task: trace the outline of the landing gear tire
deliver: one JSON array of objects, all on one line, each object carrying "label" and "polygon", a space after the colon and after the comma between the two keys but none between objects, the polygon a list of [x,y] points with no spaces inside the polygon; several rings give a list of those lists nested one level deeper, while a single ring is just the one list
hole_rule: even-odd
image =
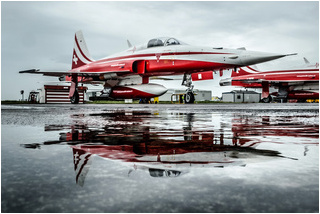
[{"label": "landing gear tire", "polygon": [[190,104],[194,103],[195,99],[194,94],[191,92],[187,92],[185,95],[185,103]]},{"label": "landing gear tire", "polygon": [[262,98],[261,101],[263,103],[270,103],[272,99],[270,95],[266,98]]},{"label": "landing gear tire", "polygon": [[79,102],[79,94],[77,90],[76,89],[73,95],[70,99],[70,102],[73,104],[78,104]]}]

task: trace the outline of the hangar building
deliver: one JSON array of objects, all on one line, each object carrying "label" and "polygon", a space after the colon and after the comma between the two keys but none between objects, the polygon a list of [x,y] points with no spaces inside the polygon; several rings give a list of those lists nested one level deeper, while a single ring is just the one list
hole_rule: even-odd
[{"label": "hangar building", "polygon": [[[44,85],[44,87],[40,89],[39,98],[39,103],[70,103],[69,94],[69,90],[70,86],[62,85]],[[84,103],[85,99],[85,93],[87,89],[88,88],[80,86],[78,87],[79,97],[79,103]]]},{"label": "hangar building", "polygon": [[260,102],[261,98],[261,94],[254,91],[242,91],[234,90],[234,91],[222,93],[222,101],[225,102],[234,102],[251,103],[255,103]]},{"label": "hangar building", "polygon": [[[183,97],[186,92],[186,90],[180,90],[172,89],[168,89],[168,91],[163,95],[159,97],[159,101],[171,101],[176,102],[180,100],[182,100],[182,95]],[[203,90],[199,90],[195,89],[194,91],[195,95],[195,101],[211,101],[212,99],[212,92],[210,91]]]}]

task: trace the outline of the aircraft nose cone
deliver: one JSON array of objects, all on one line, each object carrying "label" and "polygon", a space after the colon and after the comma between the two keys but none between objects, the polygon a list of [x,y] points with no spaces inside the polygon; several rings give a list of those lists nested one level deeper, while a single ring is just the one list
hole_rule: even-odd
[{"label": "aircraft nose cone", "polygon": [[246,52],[242,54],[240,58],[241,61],[243,66],[251,65],[265,62],[281,58],[287,55],[281,54],[270,53],[256,52]]}]

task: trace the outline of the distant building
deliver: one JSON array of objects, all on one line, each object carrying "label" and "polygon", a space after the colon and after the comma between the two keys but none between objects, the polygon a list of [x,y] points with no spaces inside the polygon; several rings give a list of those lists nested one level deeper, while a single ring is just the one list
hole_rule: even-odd
[{"label": "distant building", "polygon": [[[44,85],[44,87],[40,89],[37,90],[41,91],[39,93],[39,102],[42,103],[70,103],[69,92],[70,86],[64,85]],[[79,103],[84,103],[85,97],[85,93],[87,89],[87,87],[78,86],[79,98]]]},{"label": "distant building", "polygon": [[[168,91],[163,95],[159,97],[159,101],[170,101],[177,102],[183,98],[186,92],[186,90],[180,90],[172,89],[168,89]],[[203,90],[199,90],[195,89],[194,91],[195,95],[195,101],[211,101],[212,97],[212,92],[210,91]]]},{"label": "distant building", "polygon": [[234,102],[251,103],[255,103],[260,102],[261,98],[261,94],[253,91],[240,91],[234,90],[234,91],[222,93],[222,101],[225,102]]}]

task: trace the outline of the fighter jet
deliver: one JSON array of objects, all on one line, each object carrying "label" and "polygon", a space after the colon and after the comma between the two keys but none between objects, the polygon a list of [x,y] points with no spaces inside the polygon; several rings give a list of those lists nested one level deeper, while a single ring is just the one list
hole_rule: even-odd
[{"label": "fighter jet", "polygon": [[[238,86],[248,88],[262,88],[262,102],[270,102],[274,99],[275,100],[281,100],[285,102],[289,99],[295,99],[302,102],[308,99],[319,99],[319,64],[312,65],[305,59],[306,64],[301,68],[294,68],[281,70],[261,71],[251,66],[248,66],[241,68],[237,71],[233,71],[230,78],[223,79],[219,82],[221,86]],[[269,87],[273,87],[277,89],[277,92],[269,93]]]},{"label": "fighter jet", "polygon": [[75,39],[72,57],[72,65],[71,70],[65,71],[42,71],[38,69],[32,69],[18,72],[22,73],[42,74],[48,76],[56,76],[61,81],[67,80],[71,81],[69,96],[71,103],[76,104],[79,102],[78,83],[104,83],[103,95],[107,97],[118,99],[143,99],[145,103],[151,98],[164,94],[167,90],[164,86],[157,84],[149,83],[149,77],[176,75],[183,75],[182,85],[187,87],[185,95],[185,103],[194,103],[194,95],[191,75],[197,73],[200,75],[210,71],[225,69],[236,69],[240,67],[265,62],[283,57],[288,55],[252,51],[248,51],[242,48],[236,49],[230,49],[219,47],[211,47],[191,46],[177,39],[169,37],[163,37],[151,39],[145,44],[134,46],[128,41],[129,49],[124,51],[99,60],[94,60],[89,53],[88,49],[81,31],[75,32]]}]

